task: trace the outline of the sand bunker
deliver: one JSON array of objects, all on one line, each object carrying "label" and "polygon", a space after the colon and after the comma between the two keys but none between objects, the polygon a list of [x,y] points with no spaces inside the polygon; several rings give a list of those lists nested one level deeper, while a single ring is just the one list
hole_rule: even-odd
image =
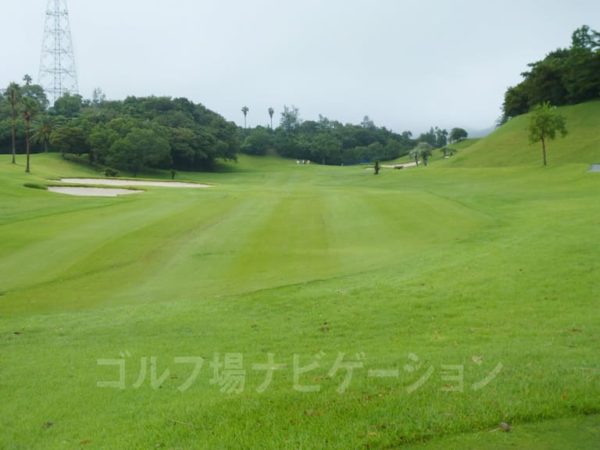
[{"label": "sand bunker", "polygon": [[158,187],[181,188],[206,188],[210,187],[209,185],[192,183],[163,181],[146,181],[138,180],[116,179],[74,178],[64,178],[59,181],[66,183],[75,184],[106,185],[107,186],[133,187],[137,186],[142,187]]},{"label": "sand bunker", "polygon": [[139,190],[119,189],[113,188],[80,187],[64,187],[52,186],[48,187],[48,191],[63,194],[75,196],[96,197],[116,197],[126,195],[139,194],[143,192]]},{"label": "sand bunker", "polygon": [[590,172],[600,172],[600,164],[592,164],[590,170]]},{"label": "sand bunker", "polygon": [[417,167],[417,163],[415,162],[411,162],[409,163],[400,164],[388,165],[382,165],[383,168],[402,169],[408,168],[412,168]]}]

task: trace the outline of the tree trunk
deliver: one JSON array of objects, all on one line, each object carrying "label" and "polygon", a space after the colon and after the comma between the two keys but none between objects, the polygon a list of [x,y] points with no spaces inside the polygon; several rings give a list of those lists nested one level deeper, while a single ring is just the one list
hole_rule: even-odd
[{"label": "tree trunk", "polygon": [[541,142],[542,142],[543,152],[543,162],[544,166],[547,166],[547,157],[546,150],[545,141],[544,137],[542,137]]},{"label": "tree trunk", "polygon": [[12,164],[16,164],[16,112],[14,108],[15,107],[13,107],[12,128]]},{"label": "tree trunk", "polygon": [[26,146],[26,173],[30,173],[30,147],[29,126],[29,122],[27,119],[26,124],[25,134]]}]

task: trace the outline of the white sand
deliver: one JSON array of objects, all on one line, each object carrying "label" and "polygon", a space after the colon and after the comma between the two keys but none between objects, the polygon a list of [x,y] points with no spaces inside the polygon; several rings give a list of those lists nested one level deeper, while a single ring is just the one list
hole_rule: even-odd
[{"label": "white sand", "polygon": [[393,165],[382,165],[382,167],[386,168],[390,168],[394,169],[398,168],[410,168],[417,167],[417,164],[414,162],[410,162],[412,163],[397,164]]},{"label": "white sand", "polygon": [[144,181],[138,180],[116,179],[73,178],[72,178],[64,178],[59,181],[66,183],[75,184],[104,185],[109,186],[134,187],[132,186],[159,187],[182,188],[206,188],[210,187],[209,185],[192,183],[161,181]]},{"label": "white sand", "polygon": [[98,197],[115,197],[124,195],[141,194],[143,191],[138,190],[118,189],[112,188],[77,187],[59,187],[54,186],[48,187],[48,191],[63,194],[75,196]]}]

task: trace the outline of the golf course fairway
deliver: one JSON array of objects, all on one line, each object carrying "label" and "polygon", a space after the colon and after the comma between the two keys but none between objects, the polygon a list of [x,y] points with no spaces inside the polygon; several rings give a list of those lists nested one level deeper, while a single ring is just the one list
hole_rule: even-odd
[{"label": "golf course fairway", "polygon": [[[4,154],[0,161],[0,448],[194,449],[261,448],[284,449],[423,448],[599,448],[600,425],[600,174],[588,172],[590,161],[560,161],[542,169],[539,152],[512,165],[498,165],[473,147],[485,145],[481,140],[452,159],[413,169],[383,170],[379,177],[361,167],[303,166],[282,158],[245,156],[213,173],[180,173],[177,180],[209,184],[211,189],[170,189],[146,186],[144,194],[112,198],[70,197],[42,189],[60,178],[100,177],[94,170],[68,162],[56,154],[33,155],[31,175],[25,174],[21,154],[15,167]],[[143,175],[149,178],[171,178],[166,174]]]}]

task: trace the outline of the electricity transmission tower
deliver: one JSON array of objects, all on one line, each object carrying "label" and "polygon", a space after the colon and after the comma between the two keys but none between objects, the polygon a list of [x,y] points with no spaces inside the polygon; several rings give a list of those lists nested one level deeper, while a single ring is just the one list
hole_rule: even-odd
[{"label": "electricity transmission tower", "polygon": [[78,94],[78,85],[76,67],[69,20],[69,15],[66,0],[48,0],[47,4],[44,33],[39,72],[39,84],[43,86],[52,104],[57,99],[66,93]]}]

